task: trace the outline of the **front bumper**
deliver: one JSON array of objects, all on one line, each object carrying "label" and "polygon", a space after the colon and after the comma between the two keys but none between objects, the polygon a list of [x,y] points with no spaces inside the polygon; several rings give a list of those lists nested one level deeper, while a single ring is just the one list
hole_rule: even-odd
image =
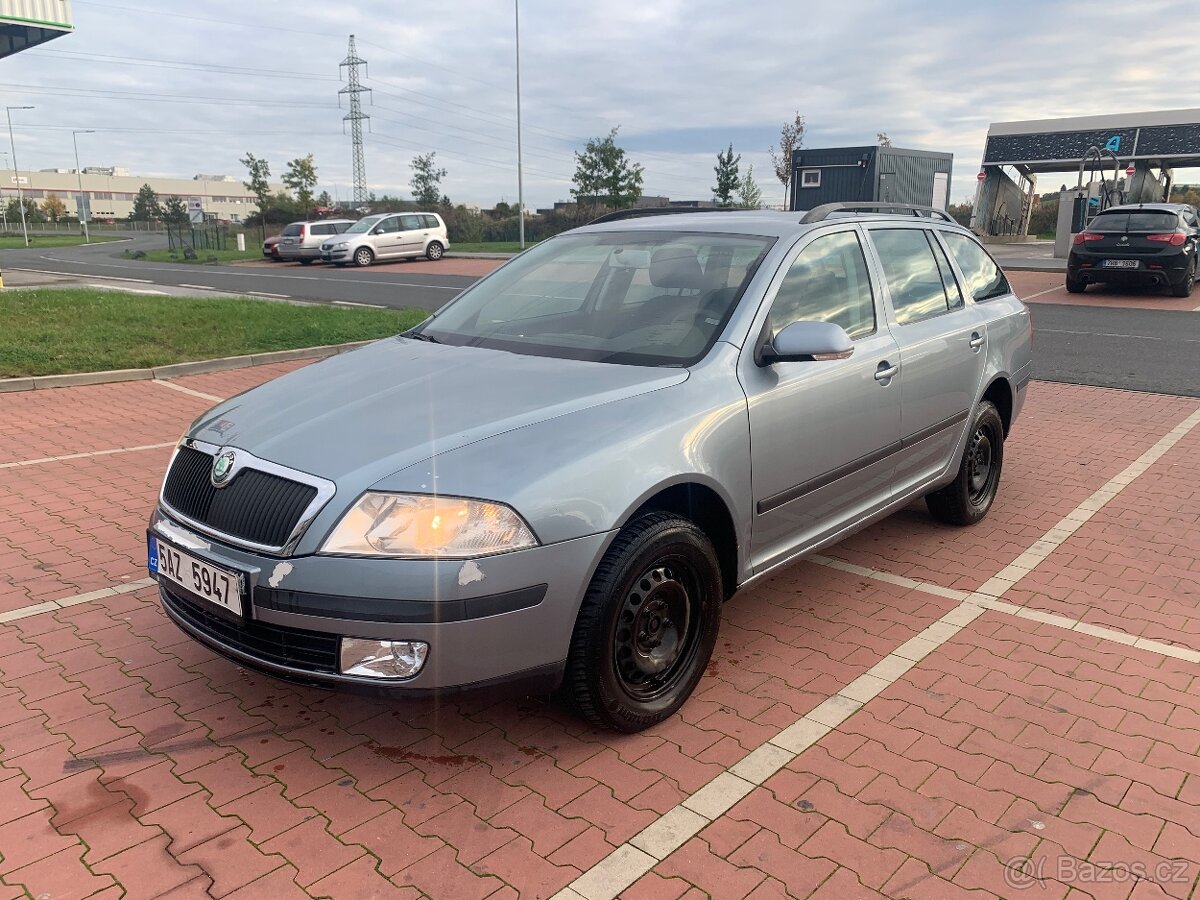
[{"label": "front bumper", "polygon": [[318,258],[325,262],[348,262],[351,258],[351,254],[349,248],[337,249],[328,251],[320,249]]},{"label": "front bumper", "polygon": [[[213,564],[245,575],[246,594],[240,619],[161,578],[160,594],[165,612],[185,633],[234,661],[288,680],[416,696],[514,683],[526,689],[549,690],[560,680],[581,598],[595,566],[612,536],[608,533],[471,561],[395,560],[314,556],[281,559],[245,551],[201,536],[156,512],[150,522],[150,534]],[[427,662],[417,674],[404,680],[345,675],[338,670],[339,644],[342,636],[380,640],[411,640],[429,643]]]}]

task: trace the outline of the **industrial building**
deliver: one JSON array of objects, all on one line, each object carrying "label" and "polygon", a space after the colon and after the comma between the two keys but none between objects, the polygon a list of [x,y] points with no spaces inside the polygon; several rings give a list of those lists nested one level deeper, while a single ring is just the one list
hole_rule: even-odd
[{"label": "industrial building", "polygon": [[73,27],[69,0],[0,0],[0,57],[6,57],[72,32]]},{"label": "industrial building", "polygon": [[[134,200],[143,185],[149,184],[162,201],[173,194],[187,201],[198,200],[206,219],[238,222],[257,210],[257,200],[246,188],[240,178],[228,175],[197,175],[190,179],[135,176],[120,167],[84,167],[79,176],[73,168],[14,172],[10,169],[0,177],[0,196],[5,204],[16,197],[18,176],[22,195],[40,206],[47,196],[54,194],[62,200],[69,216],[76,216],[79,180],[90,203],[90,221],[125,220],[132,211]],[[284,190],[283,184],[271,184],[272,192]]]},{"label": "industrial building", "polygon": [[789,209],[806,210],[830,202],[874,202],[908,204],[946,209],[949,203],[953,154],[875,145],[837,148],[798,149],[793,152]]}]

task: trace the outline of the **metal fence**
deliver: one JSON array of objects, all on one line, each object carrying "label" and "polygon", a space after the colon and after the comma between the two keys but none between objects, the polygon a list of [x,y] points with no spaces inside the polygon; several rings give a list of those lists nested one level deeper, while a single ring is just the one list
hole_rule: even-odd
[{"label": "metal fence", "polygon": [[190,225],[169,225],[166,229],[169,250],[183,252],[187,250],[198,251],[224,250],[231,249],[233,242],[229,227],[224,225],[205,225],[195,226]]}]

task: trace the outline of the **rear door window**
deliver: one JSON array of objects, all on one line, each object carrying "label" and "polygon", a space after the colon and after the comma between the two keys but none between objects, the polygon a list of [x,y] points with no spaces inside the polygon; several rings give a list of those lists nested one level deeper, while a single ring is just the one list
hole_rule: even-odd
[{"label": "rear door window", "polygon": [[408,231],[422,229],[421,217],[414,215],[405,215],[400,217],[401,221],[401,230]]},{"label": "rear door window", "polygon": [[924,229],[872,229],[870,235],[879,255],[888,284],[897,323],[901,325],[910,324],[945,312],[950,308],[946,290],[938,264]]},{"label": "rear door window", "polygon": [[334,233],[331,226],[322,224],[314,224],[311,229],[312,234],[317,235],[328,235]]},{"label": "rear door window", "polygon": [[967,287],[975,301],[980,302],[1009,294],[1011,289],[1002,271],[989,254],[971,237],[956,232],[942,231],[941,235],[966,279]]}]

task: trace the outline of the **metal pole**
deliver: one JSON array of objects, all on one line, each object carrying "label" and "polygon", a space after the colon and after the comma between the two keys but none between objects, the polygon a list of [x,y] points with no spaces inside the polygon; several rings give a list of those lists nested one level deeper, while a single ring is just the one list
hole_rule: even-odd
[{"label": "metal pole", "polygon": [[29,247],[29,239],[19,173],[19,168],[15,148],[15,141],[13,135],[11,116],[11,109],[32,109],[32,106],[20,106],[18,107],[6,107],[6,113],[10,138],[10,146],[12,151],[14,178],[17,188],[19,209],[25,246]]},{"label": "metal pole", "polygon": [[88,220],[90,211],[88,203],[84,195],[82,183],[82,178],[76,136],[80,133],[95,133],[91,130],[86,130],[82,131],[72,131],[73,143],[74,145],[80,208],[79,207],[86,244],[90,244],[90,236],[88,226]]},{"label": "metal pole", "polygon": [[516,51],[516,105],[517,127],[518,211],[520,249],[525,250],[525,244],[522,157],[521,126],[520,73],[519,22],[519,0],[514,0],[515,47]]}]

